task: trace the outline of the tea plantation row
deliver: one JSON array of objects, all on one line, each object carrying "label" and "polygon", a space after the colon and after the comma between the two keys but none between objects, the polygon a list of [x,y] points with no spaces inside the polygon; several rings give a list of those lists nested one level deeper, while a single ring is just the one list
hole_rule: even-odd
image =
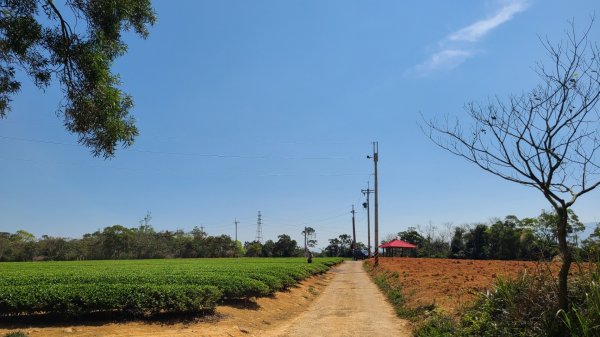
[{"label": "tea plantation row", "polygon": [[286,288],[312,275],[324,272],[342,260],[337,258],[316,258],[312,264],[307,264],[304,258],[263,258],[257,259],[243,258],[239,259],[190,259],[54,262],[0,263],[0,315],[13,315],[43,313],[78,315],[101,311],[115,311],[137,315],[171,312],[191,313],[212,310],[221,300],[266,296]]}]

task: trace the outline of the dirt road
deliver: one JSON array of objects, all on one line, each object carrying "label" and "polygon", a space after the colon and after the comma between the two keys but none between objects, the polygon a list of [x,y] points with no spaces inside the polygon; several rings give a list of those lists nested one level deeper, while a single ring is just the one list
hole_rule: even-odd
[{"label": "dirt road", "polygon": [[305,312],[274,330],[268,331],[265,335],[272,336],[387,336],[411,337],[408,323],[397,318],[391,306],[377,288],[362,267],[362,262],[346,261],[334,270],[334,276],[331,282]]}]

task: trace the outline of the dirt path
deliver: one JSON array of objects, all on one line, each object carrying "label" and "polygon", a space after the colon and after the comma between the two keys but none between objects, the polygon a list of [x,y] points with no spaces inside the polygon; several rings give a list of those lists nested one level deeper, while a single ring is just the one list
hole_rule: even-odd
[{"label": "dirt path", "polygon": [[383,336],[387,337],[392,336],[407,337],[411,335],[408,323],[397,318],[391,306],[377,288],[362,267],[362,262],[348,261],[336,268],[332,281],[323,292],[307,310],[296,318],[274,330],[268,332],[265,336]]}]

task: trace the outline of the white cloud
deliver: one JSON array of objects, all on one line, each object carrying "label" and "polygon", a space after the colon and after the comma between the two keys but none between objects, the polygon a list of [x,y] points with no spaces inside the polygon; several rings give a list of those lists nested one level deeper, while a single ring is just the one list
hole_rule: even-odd
[{"label": "white cloud", "polygon": [[457,31],[449,36],[447,40],[454,41],[476,42],[477,41],[492,30],[513,18],[515,14],[526,10],[529,6],[528,1],[516,0],[504,4],[504,6],[494,15],[486,19],[480,20],[472,24]]},{"label": "white cloud", "polygon": [[509,21],[518,13],[525,11],[529,6],[531,0],[500,0],[501,7],[497,12],[488,18],[477,21],[463,28],[456,31],[449,35],[440,42],[439,50],[431,55],[427,60],[413,68],[411,72],[415,71],[422,75],[429,73],[436,70],[449,70],[455,68],[476,54],[473,45],[483,37],[497,27]]},{"label": "white cloud", "polygon": [[421,64],[415,67],[415,70],[421,74],[430,72],[434,70],[440,69],[444,69],[449,70],[454,68],[458,66],[466,60],[476,54],[472,51],[459,49],[445,49],[434,54],[427,60]]}]

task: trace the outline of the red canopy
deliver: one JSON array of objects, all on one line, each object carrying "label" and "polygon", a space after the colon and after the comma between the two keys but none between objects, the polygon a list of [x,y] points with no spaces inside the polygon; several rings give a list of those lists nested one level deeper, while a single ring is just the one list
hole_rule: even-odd
[{"label": "red canopy", "polygon": [[401,248],[412,249],[417,248],[417,246],[407,242],[400,240],[397,239],[381,245],[378,247],[383,248]]}]

